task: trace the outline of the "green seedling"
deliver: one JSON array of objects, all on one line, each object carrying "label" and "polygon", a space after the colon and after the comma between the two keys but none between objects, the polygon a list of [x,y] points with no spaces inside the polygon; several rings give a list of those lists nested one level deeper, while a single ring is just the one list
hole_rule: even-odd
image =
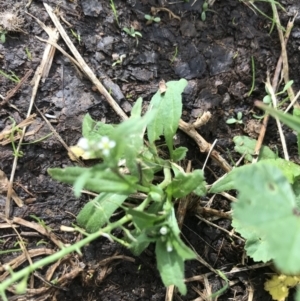
[{"label": "green seedling", "polygon": [[126,27],[123,28],[124,33],[125,32],[130,36],[136,39],[136,45],[138,45],[138,37],[142,37],[142,34],[138,31],[136,31],[131,25],[131,28],[130,29]]},{"label": "green seedling", "polygon": [[77,33],[73,30],[71,28],[71,32],[73,36],[77,39],[80,44],[81,42],[81,36],[77,31]]},{"label": "green seedling", "polygon": [[119,64],[121,65],[122,64],[124,59],[126,58],[126,54],[123,54],[119,56],[118,57],[112,65],[112,67],[113,67]]},{"label": "green seedling", "polygon": [[27,46],[25,49],[25,50],[27,57],[30,61],[32,60],[32,56],[30,51],[29,50]]},{"label": "green seedling", "polygon": [[147,20],[146,25],[149,25],[153,23],[154,22],[159,23],[161,21],[160,17],[155,17],[147,14],[144,16],[146,20]]},{"label": "green seedling", "polygon": [[173,55],[171,59],[171,64],[174,62],[178,55],[178,46],[175,46],[174,54]]},{"label": "green seedling", "polygon": [[23,241],[16,241],[13,246],[15,247],[25,245],[29,244],[28,243]]},{"label": "green seedling", "polygon": [[237,114],[237,118],[231,117],[233,118],[229,118],[226,122],[228,124],[243,124],[242,116],[242,112],[238,112]]},{"label": "green seedling", "polygon": [[0,69],[0,74],[10,80],[15,83],[19,83],[20,81],[20,79],[14,72],[10,71],[8,71],[12,74],[10,75],[8,74],[1,70]]},{"label": "green seedling", "polygon": [[[266,89],[267,94],[263,99],[263,103],[267,105],[273,104],[272,103],[272,101],[271,94],[268,88],[268,86],[266,83],[265,87],[265,91]],[[294,81],[292,80],[290,80],[284,87],[281,91],[276,93],[275,96],[278,96],[283,94],[293,85]],[[288,98],[284,100],[277,106],[280,107]]]},{"label": "green seedling", "polygon": [[48,242],[42,239],[43,240],[38,241],[36,244],[36,246],[43,245],[47,245]]},{"label": "green seedling", "polygon": [[38,224],[40,225],[49,232],[53,231],[52,230],[51,227],[47,226],[45,222],[41,219],[38,217],[34,215],[30,215],[30,217],[37,221]]},{"label": "green seedling", "polygon": [[208,8],[213,5],[214,1],[209,0],[205,0],[202,7],[201,19],[203,22],[206,21],[206,12],[211,11],[209,12],[214,12],[215,14],[215,11]]},{"label": "green seedling", "polygon": [[22,133],[22,131],[17,125],[14,119],[10,117],[9,118],[12,123],[11,128],[12,126],[10,133],[8,137],[12,145],[13,149],[13,155],[16,157],[23,157],[23,155],[24,155],[22,151],[18,151],[16,146],[15,143],[15,135],[18,134]]},{"label": "green seedling", "polygon": [[[275,11],[277,11],[277,7],[278,7],[284,11],[285,11],[284,7],[278,2],[273,0],[260,0],[254,1],[244,0],[240,0],[240,2],[242,2],[252,9],[255,12],[257,12],[269,20],[272,21],[272,25],[270,29],[270,33],[272,32],[276,23],[277,23],[275,15],[276,15]],[[273,13],[273,17],[271,17],[264,13],[255,3],[256,2],[266,2],[270,4],[272,8]],[[281,31],[285,31],[284,27],[280,26]]]},{"label": "green seedling", "polygon": [[113,0],[110,0],[110,5],[114,15],[116,22],[118,26],[119,28],[120,26],[120,24],[119,23],[117,10]]}]

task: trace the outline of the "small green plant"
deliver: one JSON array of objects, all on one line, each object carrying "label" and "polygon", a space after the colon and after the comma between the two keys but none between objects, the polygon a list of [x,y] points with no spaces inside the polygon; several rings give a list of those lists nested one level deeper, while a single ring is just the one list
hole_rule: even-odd
[{"label": "small green plant", "polygon": [[155,17],[147,14],[144,16],[147,21],[146,24],[149,25],[153,23],[154,22],[159,23],[161,21],[160,17]]},{"label": "small green plant", "polygon": [[228,124],[243,124],[242,115],[243,117],[242,112],[238,112],[237,115],[237,116],[235,119],[234,117],[230,118],[225,122]]},{"label": "small green plant", "polygon": [[13,82],[18,83],[20,82],[20,79],[14,72],[10,71],[8,71],[12,74],[10,75],[8,74],[2,70],[0,70],[0,74]]},{"label": "small green plant", "polygon": [[113,0],[110,0],[110,5],[112,9],[116,22],[118,26],[119,28],[120,26],[120,24],[119,23],[117,10],[115,4]]},{"label": "small green plant", "polygon": [[[257,12],[269,20],[272,21],[272,25],[270,30],[270,34],[272,32],[275,24],[277,23],[275,15],[275,10],[277,10],[277,7],[284,11],[285,11],[285,9],[278,1],[270,0],[258,0],[254,1],[244,0],[239,0],[239,1],[244,3],[249,7],[255,12]],[[273,16],[271,17],[269,16],[260,9],[256,4],[258,2],[266,2],[270,4],[272,8],[273,14]],[[281,26],[280,25],[281,30],[285,31],[285,29]]]},{"label": "small green plant", "polygon": [[202,6],[201,20],[204,21],[206,21],[206,13],[208,10],[208,2],[209,1],[205,0]]},{"label": "small green plant", "polygon": [[36,243],[36,246],[43,245],[47,245],[48,243],[48,242],[42,239],[40,240]]},{"label": "small green plant", "polygon": [[119,64],[121,65],[122,64],[124,59],[126,58],[126,54],[123,54],[119,56],[118,54],[115,58],[115,62],[112,64],[112,68],[113,67]]},{"label": "small green plant", "polygon": [[40,225],[49,232],[53,231],[52,230],[51,227],[47,226],[45,222],[41,219],[38,217],[34,215],[30,215],[31,218],[37,221],[38,224]]},{"label": "small green plant", "polygon": [[71,32],[73,36],[77,39],[80,44],[81,42],[81,36],[77,31],[77,33],[73,30],[71,28]]},{"label": "small green plant", "polygon": [[138,31],[136,31],[133,27],[132,25],[130,29],[126,27],[123,28],[124,33],[125,32],[130,36],[136,39],[136,43],[138,46],[138,37],[142,37],[142,34]]},{"label": "small green plant", "polygon": [[175,48],[174,53],[171,59],[171,64],[174,62],[178,55],[178,47],[176,44]]},{"label": "small green plant", "polygon": [[201,20],[204,22],[205,20],[206,22],[206,12],[211,11],[209,12],[214,12],[215,14],[215,11],[208,8],[213,5],[214,1],[215,0],[205,0],[202,6]]},{"label": "small green plant", "polygon": [[30,61],[32,60],[32,56],[30,51],[29,50],[27,46],[25,49],[25,50],[27,57]]},{"label": "small green plant", "polygon": [[22,151],[18,151],[15,144],[15,134],[22,133],[22,131],[17,125],[14,119],[10,117],[9,118],[12,123],[11,128],[12,126],[10,133],[8,137],[12,145],[13,149],[13,155],[16,157],[23,157],[23,155],[24,155]]},{"label": "small green plant", "polygon": [[[139,255],[151,243],[156,244],[156,256],[158,269],[165,285],[175,284],[181,293],[186,293],[186,288],[183,280],[184,276],[184,261],[195,257],[194,253],[182,242],[174,211],[174,200],[183,197],[192,192],[202,196],[205,192],[205,183],[202,170],[196,170],[188,174],[176,163],[185,157],[187,149],[182,147],[175,149],[173,143],[173,137],[177,129],[182,109],[181,94],[188,81],[183,80],[168,82],[166,91],[162,93],[158,91],[152,98],[149,111],[141,118],[142,100],[138,99],[132,110],[130,119],[116,126],[108,125],[93,120],[89,115],[85,116],[83,123],[83,136],[77,145],[91,157],[101,158],[104,162],[91,168],[70,167],[65,169],[49,169],[51,177],[66,183],[73,184],[75,193],[78,197],[83,188],[100,193],[94,200],[87,203],[77,217],[78,224],[83,227],[90,233],[98,232],[107,237],[118,242],[131,249],[134,254]],[[154,142],[164,135],[170,158],[164,159],[159,156],[159,150]],[[147,195],[141,203],[132,202],[129,206],[124,204],[131,193],[141,192]],[[109,219],[117,209],[123,211],[123,216],[113,224]],[[112,230],[117,228],[122,229],[124,234],[123,240],[115,237]],[[161,174],[164,179],[158,183],[155,179],[155,174]],[[144,144],[143,138],[146,128],[149,145]],[[104,227],[106,223],[109,227],[109,231]],[[125,168],[127,173],[121,172]],[[128,136],[131,141],[128,145]]]},{"label": "small green plant", "polygon": [[[266,83],[265,87],[265,91],[266,89],[267,94],[263,99],[263,103],[267,104],[268,105],[272,104],[272,101],[271,94],[268,88],[268,86]],[[293,85],[294,81],[293,80],[289,80],[291,81],[287,82],[282,90],[276,93],[275,96],[279,96],[283,94]],[[278,106],[280,107],[288,98],[285,98]]]}]

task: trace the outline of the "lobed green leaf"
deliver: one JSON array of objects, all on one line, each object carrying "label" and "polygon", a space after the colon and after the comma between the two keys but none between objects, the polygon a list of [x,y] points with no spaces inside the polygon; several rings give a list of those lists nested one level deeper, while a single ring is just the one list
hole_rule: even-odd
[{"label": "lobed green leaf", "polygon": [[243,226],[246,232],[250,227],[258,237],[264,240],[268,257],[273,259],[276,266],[282,273],[291,274],[300,274],[300,254],[299,250],[300,246],[300,214],[292,188],[281,170],[276,167],[266,163],[261,162],[250,166],[250,168],[245,169],[241,172],[236,173],[235,183],[239,191],[238,201],[233,206],[233,217],[239,224],[239,231],[243,232]]},{"label": "lobed green leaf", "polygon": [[[235,144],[235,148],[234,146],[235,151],[236,151],[242,155],[246,154],[244,155],[246,160],[251,162],[253,158],[252,155],[254,155],[254,151],[257,141],[257,140],[250,138],[246,136],[236,136],[232,139]],[[276,153],[273,152],[270,148],[266,146],[262,146],[260,152],[258,160],[267,159],[274,159],[278,157]]]}]

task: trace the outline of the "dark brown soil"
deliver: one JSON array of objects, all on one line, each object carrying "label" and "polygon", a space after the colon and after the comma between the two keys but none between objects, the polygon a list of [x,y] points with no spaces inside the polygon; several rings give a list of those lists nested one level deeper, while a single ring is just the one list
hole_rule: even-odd
[{"label": "dark brown soil", "polygon": [[[121,28],[133,25],[143,34],[138,41],[127,35],[117,25],[109,1],[102,0],[62,1],[46,1],[50,6],[59,10],[64,19],[70,23],[74,32],[81,36],[80,42],[73,36],[69,27],[61,20],[69,35],[86,62],[128,115],[137,97],[142,97],[147,103],[158,88],[159,81],[186,78],[189,83],[183,95],[184,109],[182,119],[191,123],[203,112],[209,110],[212,114],[211,121],[200,130],[200,134],[210,143],[218,139],[216,148],[228,161],[238,159],[239,155],[234,152],[232,139],[235,135],[248,134],[246,124],[252,119],[253,112],[260,114],[254,107],[254,100],[263,98],[265,93],[264,84],[267,72],[273,74],[281,49],[276,29],[270,34],[271,21],[252,10],[251,6],[237,0],[215,1],[211,11],[206,12],[206,22],[200,20],[204,0],[176,1],[172,5],[163,0],[115,0]],[[75,255],[63,264],[63,268],[72,270],[71,259],[79,262],[84,271],[65,283],[65,290],[54,287],[45,294],[35,294],[25,297],[11,295],[10,300],[64,300],[104,301],[123,300],[165,300],[165,291],[156,268],[154,253],[151,247],[138,258],[134,258],[129,251],[116,244],[101,238],[82,249],[83,256]],[[19,217],[29,221],[35,221],[30,215],[40,217],[64,243],[71,243],[78,239],[78,235],[60,231],[60,225],[71,226],[77,214],[89,198],[85,195],[76,200],[71,187],[54,181],[47,173],[48,168],[74,165],[63,146],[56,137],[52,136],[37,143],[22,145],[23,156],[19,158],[13,188],[26,205],[20,208],[13,204],[10,218]],[[89,112],[94,119],[116,124],[121,120],[100,94],[95,92],[90,82],[80,76],[72,63],[63,55],[57,51],[48,78],[39,87],[35,103],[42,112],[56,117],[50,120],[56,131],[69,146],[76,144],[81,135],[81,124],[83,116]],[[25,13],[25,1],[1,0],[0,11],[16,11],[25,21],[21,32],[10,32],[6,34],[6,42],[0,45],[0,59],[1,69],[8,73],[12,71],[21,79],[29,69],[35,71],[41,60],[46,45],[35,37],[47,39],[47,35],[32,17]],[[183,229],[185,238],[203,259],[216,269],[228,272],[234,267],[242,267],[243,247],[224,232],[199,220],[192,212],[188,212]],[[262,268],[229,274],[230,286],[218,300],[247,300],[250,287],[254,290],[253,301],[272,300],[263,288],[263,284],[271,270]],[[32,87],[28,80],[9,102],[0,107],[0,131],[10,124],[10,116],[18,123],[26,118]],[[298,16],[287,47],[290,66],[290,78],[294,80],[294,90],[298,91],[300,87],[299,67],[300,63],[300,16]],[[195,143],[184,134],[178,133],[180,144],[189,147],[188,159],[192,160],[194,168],[201,167],[207,154],[200,154]],[[24,139],[26,143],[35,141],[52,132],[34,107],[31,113],[37,113],[35,121],[28,129],[38,131]],[[14,157],[11,143],[0,147],[0,168],[9,178]],[[198,292],[204,292],[205,287],[202,280],[189,282],[187,296],[175,295],[174,300],[202,300]],[[33,1],[28,12],[49,26],[53,25],[41,1]],[[15,232],[9,228],[0,230],[0,249],[13,249],[16,241]],[[208,273],[208,269],[199,261],[186,262],[186,278]],[[151,13],[151,7],[164,7],[173,12],[180,20],[163,10],[157,13],[162,22],[147,25],[143,15]],[[283,26],[300,6],[299,0],[281,1],[288,12],[280,12]],[[209,161],[205,176],[209,184],[223,174],[217,164]],[[265,142],[272,147],[277,144],[281,153],[275,123],[271,121]],[[213,209],[230,211],[230,201],[217,196],[211,205]],[[16,84],[0,75],[0,94],[4,97]],[[216,274],[207,277],[213,293],[225,285]],[[296,153],[296,137],[288,129],[285,133],[291,154]],[[227,125],[226,120],[242,111],[244,125]],[[25,236],[28,249],[41,248],[36,243],[44,237]],[[253,93],[248,97],[252,82],[251,57],[255,61],[255,85]],[[113,67],[112,54],[126,55],[123,63]],[[213,223],[230,231],[230,220],[218,219]],[[268,15],[272,14],[270,6],[263,2],[257,2],[257,6]],[[112,260],[103,267],[99,262],[116,254],[128,257]],[[1,264],[6,263],[21,253],[16,252],[9,255],[1,255]],[[57,250],[56,246],[45,238],[46,248]],[[0,197],[0,209],[4,212],[5,192]],[[34,288],[45,286],[37,277]],[[18,229],[26,233],[32,230],[22,226]],[[68,49],[60,39],[59,46]],[[26,47],[31,54],[31,60],[26,53]],[[246,265],[255,264],[249,260]]]}]

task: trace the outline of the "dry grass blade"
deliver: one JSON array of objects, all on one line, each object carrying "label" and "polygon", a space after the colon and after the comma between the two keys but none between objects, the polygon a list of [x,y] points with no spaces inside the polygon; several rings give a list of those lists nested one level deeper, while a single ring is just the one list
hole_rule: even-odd
[{"label": "dry grass blade", "polygon": [[244,241],[244,239],[237,235],[236,235],[233,233],[217,225],[198,215],[197,216],[196,214],[197,218],[211,226],[212,226],[226,233],[231,237],[234,237],[242,241]]},{"label": "dry grass blade", "polygon": [[[9,182],[5,174],[1,169],[0,172],[0,194],[6,194],[9,188]],[[12,188],[11,192],[11,196],[16,204],[18,205],[16,206],[22,207],[24,205],[23,201],[19,198],[15,191]]]},{"label": "dry grass blade", "polygon": [[[12,142],[11,138],[7,138],[12,134],[12,132],[16,130],[11,126],[9,126],[9,127],[0,132],[0,145],[4,145],[8,144]],[[28,126],[34,122],[34,118],[36,117],[36,114],[32,114],[15,126],[15,128],[21,129]],[[13,141],[17,141],[22,136],[18,133],[14,135],[13,140]],[[27,133],[26,135],[28,136],[29,134]],[[32,134],[33,134],[33,132],[29,133]]]},{"label": "dry grass blade", "polygon": [[[281,55],[282,62],[282,66],[283,78],[286,85],[289,81],[289,71],[288,58],[286,48],[287,43],[292,27],[293,27],[296,16],[291,20],[288,22],[285,36],[284,36],[281,25],[279,15],[277,9],[277,7],[275,3],[271,2],[272,8],[276,23],[282,50]],[[287,90],[288,95],[290,100],[294,100],[295,96],[294,92],[291,86]],[[295,107],[299,108],[300,107],[298,103],[295,103]],[[276,87],[273,87],[275,91],[276,91]]]},{"label": "dry grass blade", "polygon": [[170,285],[166,290],[165,301],[172,301],[173,299],[173,298],[175,287],[174,285]]},{"label": "dry grass blade", "polygon": [[55,25],[62,37],[79,64],[81,69],[88,77],[97,88],[101,94],[105,97],[108,102],[117,114],[124,120],[128,119],[128,117],[123,111],[120,107],[115,101],[109,93],[100,82],[91,69],[85,62],[81,56],[76,48],[71,41],[69,37],[60,23],[58,18],[57,17],[53,12],[52,8],[48,5],[45,2],[44,5],[51,19]]},{"label": "dry grass blade", "polygon": [[[7,265],[9,265],[10,266],[12,270],[14,270],[20,266],[26,261],[26,257],[25,254],[23,254],[19,256],[1,266],[0,267],[0,272],[5,272],[1,275],[0,276],[0,282],[4,281],[4,279],[10,275],[10,272],[5,270],[4,266]],[[51,249],[41,248],[37,249],[28,250],[28,253],[31,258],[32,258],[44,255],[50,255],[55,253],[55,251]]]},{"label": "dry grass blade", "polygon": [[[27,114],[27,119],[31,115],[32,107],[33,109],[34,100],[36,96],[40,81],[45,68],[49,68],[48,62],[53,59],[49,55],[53,56],[54,52],[49,49],[53,46],[49,46],[45,47],[44,54],[41,63],[37,69],[34,76],[34,84]],[[10,202],[12,195],[12,186],[14,178],[15,172],[17,166],[18,158],[16,155],[14,159],[8,187],[6,202],[5,207],[5,214],[8,219],[10,215]],[[24,126],[22,132],[16,151],[18,153],[20,152],[23,139],[25,135],[27,127]],[[49,40],[53,41],[57,41],[58,37],[56,30],[49,30]]]},{"label": "dry grass blade", "polygon": [[[289,82],[288,66],[288,62],[286,50],[286,47],[290,33],[294,23],[295,18],[289,21],[287,27],[285,37],[283,35],[276,5],[272,1],[272,7],[277,27],[282,49],[281,56],[279,57],[272,81],[272,86],[274,91],[277,92],[278,84],[281,68],[282,67],[285,83]],[[269,118],[269,114],[266,114],[263,120],[261,129],[254,151],[254,155],[252,163],[257,162],[260,151],[266,131],[267,126]],[[290,99],[292,102],[295,98],[294,93],[291,87],[287,91]],[[299,105],[295,100],[294,107],[299,107]]]},{"label": "dry grass blade", "polygon": [[60,248],[64,245],[60,240],[58,240],[56,236],[41,225],[37,223],[33,222],[29,222],[23,219],[18,217],[14,217],[13,220],[13,222],[17,224],[22,225],[35,230],[41,234],[49,238],[54,244]]}]

